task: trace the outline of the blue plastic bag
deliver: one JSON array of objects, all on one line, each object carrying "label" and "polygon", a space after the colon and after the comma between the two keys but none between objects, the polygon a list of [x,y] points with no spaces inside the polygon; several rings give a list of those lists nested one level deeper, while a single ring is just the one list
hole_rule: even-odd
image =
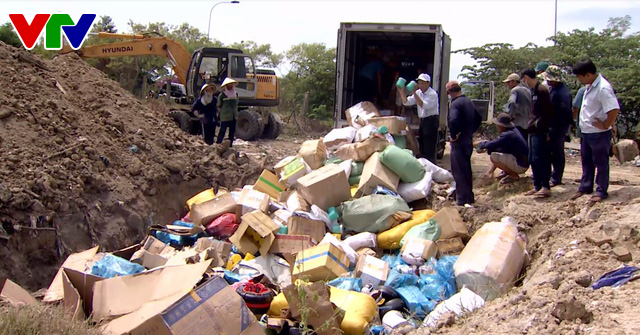
[{"label": "blue plastic bag", "polygon": [[95,263],[94,264],[91,270],[91,274],[104,278],[111,278],[119,276],[124,276],[139,273],[145,271],[145,269],[141,264],[133,263],[123,258],[115,256],[111,254],[105,254],[103,258]]},{"label": "blue plastic bag", "polygon": [[[437,263],[433,257],[421,268],[420,279],[420,289],[424,296],[437,302],[445,300],[452,296],[457,292],[453,267],[456,261],[458,256],[444,256]],[[431,273],[422,273],[426,271]]]},{"label": "blue plastic bag", "polygon": [[421,319],[424,319],[435,307],[435,303],[423,295],[419,288],[416,286],[404,286],[395,289],[401,297],[412,314]]},{"label": "blue plastic bag", "polygon": [[[166,244],[176,247],[180,248],[181,247],[190,246],[194,245],[200,235],[196,234],[189,236],[180,235],[172,234],[168,232],[158,231],[154,231],[155,237]],[[195,226],[191,223],[183,222],[184,221],[177,220],[172,223],[172,225],[187,227],[192,228]]]},{"label": "blue plastic bag", "polygon": [[399,196],[396,192],[394,192],[387,188],[382,186],[376,186],[372,194],[377,194],[388,195],[396,197],[400,197]]},{"label": "blue plastic bag", "polygon": [[635,277],[636,273],[639,269],[633,266],[625,266],[621,268],[610,272],[605,274],[596,281],[592,286],[593,289],[598,289],[607,286],[611,286],[615,288],[620,286],[626,283]]},{"label": "blue plastic bag", "polygon": [[391,270],[384,285],[396,289],[405,286],[417,286],[419,281],[419,277],[414,274],[403,274],[395,270]]},{"label": "blue plastic bag", "polygon": [[361,291],[363,286],[362,279],[360,278],[343,277],[339,277],[328,282],[329,285],[340,289],[359,292]]}]

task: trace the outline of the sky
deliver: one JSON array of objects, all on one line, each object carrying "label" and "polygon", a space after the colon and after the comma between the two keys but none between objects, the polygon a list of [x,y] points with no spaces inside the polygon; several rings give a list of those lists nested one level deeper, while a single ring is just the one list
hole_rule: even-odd
[{"label": "sky", "polygon": [[[341,22],[429,23],[443,25],[443,30],[452,38],[452,50],[484,45],[488,43],[509,43],[519,47],[531,42],[541,45],[551,45],[547,38],[554,35],[555,0],[539,0],[535,1],[507,0],[494,1],[432,0],[395,1],[387,0],[300,1],[240,0],[239,4],[221,3],[217,1],[141,0],[115,1],[80,0],[70,1],[26,1],[0,0],[0,7],[3,13],[1,22],[9,20],[8,14],[13,13],[25,14],[29,22],[35,13],[68,13],[76,22],[82,13],[92,13],[112,16],[120,33],[127,32],[129,19],[139,23],[160,22],[176,25],[186,22],[206,33],[211,12],[210,36],[227,44],[243,41],[254,41],[260,44],[270,44],[273,52],[282,52],[299,43],[323,43],[328,47],[336,47],[337,31]],[[593,27],[598,31],[606,27],[609,17],[632,15],[632,32],[640,31],[640,1],[557,0],[557,30],[562,32]],[[464,65],[473,65],[471,57],[455,53],[451,58],[450,77],[455,79]]]}]

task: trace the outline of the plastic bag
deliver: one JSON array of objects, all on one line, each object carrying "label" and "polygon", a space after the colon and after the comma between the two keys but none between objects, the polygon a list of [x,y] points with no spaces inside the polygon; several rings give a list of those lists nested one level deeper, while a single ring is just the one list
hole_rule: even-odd
[{"label": "plastic bag", "polygon": [[425,167],[413,155],[410,151],[401,149],[392,145],[384,149],[380,155],[380,162],[396,174],[402,182],[411,183],[421,181],[426,172]]},{"label": "plastic bag", "polygon": [[109,254],[105,254],[102,259],[94,263],[91,269],[91,274],[104,278],[111,278],[119,276],[124,276],[139,273],[145,271],[144,266],[129,261],[123,258]]},{"label": "plastic bag", "polygon": [[372,194],[379,194],[388,195],[396,197],[398,197],[400,196],[396,193],[385,187],[381,186],[376,186]]},{"label": "plastic bag", "polygon": [[[200,235],[204,235],[205,234],[183,235],[172,234],[168,232],[155,230],[152,233],[155,237],[166,244],[176,247],[180,248],[181,247],[194,245]],[[172,223],[172,225],[193,228],[195,224],[177,220]]]},{"label": "plastic bag", "polygon": [[356,175],[358,176],[353,176],[349,177],[348,181],[350,186],[355,186],[359,185],[361,179],[361,175]]},{"label": "plastic bag", "polygon": [[484,299],[465,287],[461,291],[437,306],[425,319],[422,326],[431,327],[435,326],[442,315],[449,312],[453,312],[458,316],[471,312],[482,307],[485,303]]},{"label": "plastic bag", "polygon": [[400,287],[409,286],[417,286],[419,282],[419,277],[414,274],[404,274],[394,269],[390,271],[384,286],[390,287],[396,289]]},{"label": "plastic bag", "polygon": [[426,222],[437,213],[431,210],[417,210],[413,212],[413,216],[411,220],[404,222],[397,226],[378,234],[377,239],[378,247],[382,249],[399,249],[401,240],[410,229],[415,226]]},{"label": "plastic bag", "polygon": [[401,149],[407,149],[406,142],[406,137],[402,135],[393,135],[394,143],[395,143],[394,145]]},{"label": "plastic bag", "polygon": [[360,278],[343,277],[339,277],[327,283],[331,286],[344,290],[360,292],[363,286],[362,279]]},{"label": "plastic bag", "polygon": [[352,161],[352,165],[350,177],[362,175],[364,166],[364,162],[360,162]]},{"label": "plastic bag", "polygon": [[418,287],[414,285],[407,285],[396,288],[396,290],[403,300],[404,300],[407,307],[411,313],[415,314],[415,316],[421,319],[427,316],[435,307],[435,303],[430,300],[424,296]]},{"label": "plastic bag", "polygon": [[225,239],[234,234],[238,227],[236,220],[236,215],[232,213],[226,213],[212,221],[212,222],[206,225],[206,232],[210,235],[215,237],[218,239]]},{"label": "plastic bag", "polygon": [[400,198],[387,195],[375,195],[370,195],[351,201],[344,202],[341,206],[342,220],[345,228],[357,232],[372,232],[374,233],[387,230],[403,221],[404,216],[401,212],[410,213],[411,210],[404,200]]},{"label": "plastic bag", "polygon": [[371,135],[377,131],[377,127],[373,125],[367,125],[363,127],[359,129],[358,128],[355,138],[355,142],[362,142],[370,137],[371,137]]},{"label": "plastic bag", "polygon": [[409,203],[418,200],[426,198],[431,190],[432,182],[432,178],[433,174],[430,172],[426,172],[424,176],[420,181],[412,183],[400,183],[398,187],[398,193],[405,201]]},{"label": "plastic bag", "polygon": [[357,132],[357,129],[353,127],[346,127],[334,129],[324,136],[323,141],[326,147],[330,151],[335,151],[344,144],[348,144],[353,142]]},{"label": "plastic bag", "polygon": [[272,282],[283,287],[291,284],[291,271],[289,263],[283,259],[273,254],[267,254],[248,261],[241,261],[233,272],[242,275],[253,277],[263,274]]},{"label": "plastic bag", "polygon": [[367,232],[363,232],[349,237],[342,242],[348,245],[353,249],[356,250],[363,248],[375,248],[377,243],[376,244],[377,235],[372,233]]},{"label": "plastic bag", "polygon": [[417,160],[423,165],[427,172],[431,172],[433,180],[438,183],[445,183],[452,182],[454,179],[452,174],[448,170],[441,168],[424,158],[421,158]]},{"label": "plastic bag", "polygon": [[437,241],[441,234],[441,228],[437,222],[433,219],[429,219],[428,221],[422,224],[413,227],[405,234],[400,243],[401,248],[409,238],[416,238],[428,240],[433,241]]},{"label": "plastic bag", "polygon": [[432,257],[425,266],[420,267],[420,288],[423,295],[436,302],[448,299],[455,294],[457,290],[456,288],[455,275],[453,270],[453,266],[458,258],[457,256],[444,256],[438,262]]}]

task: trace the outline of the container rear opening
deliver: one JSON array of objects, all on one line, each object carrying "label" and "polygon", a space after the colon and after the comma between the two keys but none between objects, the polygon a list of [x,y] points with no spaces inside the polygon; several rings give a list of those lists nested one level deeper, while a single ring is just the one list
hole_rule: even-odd
[{"label": "container rear opening", "polygon": [[[401,107],[400,99],[396,92],[395,85],[397,77],[405,78],[409,82],[416,79],[420,73],[427,73],[433,76],[434,70],[434,63],[435,33],[418,33],[394,31],[390,32],[346,31],[345,61],[343,83],[341,119],[346,119],[345,110],[351,106],[361,101],[372,101],[384,115],[395,115],[407,117],[408,123],[414,124],[418,122],[415,113],[415,107]],[[377,70],[380,70],[380,85],[378,85]]]}]

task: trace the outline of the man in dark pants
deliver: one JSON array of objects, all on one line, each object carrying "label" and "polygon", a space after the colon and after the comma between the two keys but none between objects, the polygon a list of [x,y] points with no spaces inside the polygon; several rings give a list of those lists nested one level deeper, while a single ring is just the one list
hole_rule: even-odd
[{"label": "man in dark pants", "polygon": [[510,90],[510,96],[506,106],[507,112],[510,115],[515,126],[522,136],[528,142],[527,124],[529,120],[531,107],[532,107],[532,98],[530,89],[520,83],[520,76],[515,73],[511,73],[503,82],[507,85]]},{"label": "man in dark pants", "polygon": [[579,123],[582,134],[581,149],[582,176],[580,186],[576,194],[570,199],[575,200],[583,195],[593,193],[594,177],[597,168],[596,185],[596,193],[591,197],[590,202],[600,202],[608,197],[609,175],[609,153],[612,134],[612,127],[619,112],[619,105],[611,84],[597,72],[597,68],[591,60],[584,59],[573,65],[573,72],[581,83],[586,86],[581,109],[579,113]]},{"label": "man in dark pants", "polygon": [[532,100],[533,104],[528,125],[529,139],[529,159],[533,175],[534,183],[534,188],[524,194],[526,195],[534,195],[539,198],[546,198],[551,195],[550,188],[551,165],[549,159],[548,133],[553,113],[553,108],[547,87],[539,82],[533,69],[528,69],[523,71],[521,76],[523,83],[532,90]]},{"label": "man in dark pants", "polygon": [[546,73],[547,81],[550,87],[550,95],[553,108],[553,115],[549,134],[550,156],[552,167],[550,186],[553,187],[562,184],[562,178],[565,166],[565,162],[564,143],[572,121],[572,98],[569,88],[564,83],[565,81],[563,72],[558,66],[552,65],[547,68]]},{"label": "man in dark pants", "polygon": [[451,136],[450,140],[451,150],[451,169],[456,183],[457,205],[474,204],[473,179],[471,164],[471,157],[473,149],[473,134],[478,128],[482,120],[480,115],[472,101],[464,95],[458,82],[454,81],[450,81],[446,85],[447,92],[451,98],[448,123]]},{"label": "man in dark pants", "polygon": [[422,156],[434,164],[436,164],[437,144],[439,121],[439,109],[438,94],[430,86],[430,76],[425,73],[421,73],[417,79],[418,87],[408,98],[403,90],[398,90],[402,100],[403,104],[407,106],[417,105],[418,115],[420,119],[419,137],[419,142],[420,152]]},{"label": "man in dark pants", "polygon": [[217,116],[217,106],[214,100],[213,94],[215,90],[215,85],[211,84],[206,84],[201,88],[200,97],[194,103],[191,109],[195,116],[199,118],[201,123],[204,142],[210,145],[214,143],[215,132],[216,130],[216,125],[218,121]]}]

